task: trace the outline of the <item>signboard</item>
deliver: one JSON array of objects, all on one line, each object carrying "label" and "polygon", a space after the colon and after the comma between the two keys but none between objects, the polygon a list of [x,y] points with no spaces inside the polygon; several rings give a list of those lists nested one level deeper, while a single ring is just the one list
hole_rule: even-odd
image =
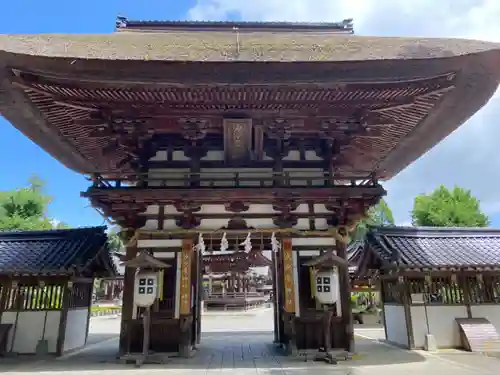
[{"label": "signboard", "polygon": [[284,301],[285,299],[284,307],[285,311],[289,313],[295,313],[295,302],[294,283],[293,262],[293,258],[292,243],[291,239],[283,239],[283,263],[284,285]]},{"label": "signboard", "polygon": [[187,315],[191,313],[191,277],[192,259],[192,255],[193,241],[190,239],[183,239],[183,245],[182,250],[180,254],[181,258],[180,282],[180,286],[179,290],[180,294],[180,307],[179,311],[181,315]]}]

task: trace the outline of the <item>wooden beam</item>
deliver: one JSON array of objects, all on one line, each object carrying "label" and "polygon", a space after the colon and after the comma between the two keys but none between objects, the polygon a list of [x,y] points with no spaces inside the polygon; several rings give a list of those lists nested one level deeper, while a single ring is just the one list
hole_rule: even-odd
[{"label": "wooden beam", "polygon": [[[210,160],[200,160],[200,167],[204,169],[217,168],[268,168],[270,169],[274,167],[274,160],[259,160],[237,161],[230,161],[226,162],[222,160],[218,161]],[[301,161],[283,160],[283,168],[299,168],[320,169],[324,169],[328,162],[324,160],[305,160]],[[150,161],[149,164],[150,169],[186,169],[190,167],[191,162],[186,160],[187,161]]]},{"label": "wooden beam", "polygon": [[145,188],[131,187],[109,188],[90,188],[80,195],[84,197],[93,198],[97,201],[104,199],[109,202],[115,200],[124,202],[141,202],[145,204],[172,204],[179,200],[188,200],[202,204],[216,203],[224,203],[235,200],[261,204],[265,200],[278,200],[282,197],[299,202],[315,201],[323,203],[337,199],[365,199],[385,195],[385,191],[380,185],[372,186],[352,186],[338,185],[340,186],[301,188],[297,187],[287,188],[227,188],[219,187],[215,190],[213,187],[193,189],[185,189],[162,187],[151,187]]},{"label": "wooden beam", "polygon": [[[249,219],[271,219],[281,215],[281,212],[263,213],[248,213],[244,212],[238,213],[234,212],[222,213],[198,213],[194,212],[192,215],[199,219],[227,219],[229,220],[236,217],[240,218],[244,220]],[[292,212],[291,214],[296,217],[314,220],[320,218],[328,219],[337,214],[331,210],[330,212],[308,213],[298,213]],[[140,213],[137,215],[144,217],[148,220],[157,220],[159,221],[175,219],[180,219],[183,215],[182,213],[174,214],[165,214],[162,220],[160,214]],[[121,211],[129,209],[131,205],[125,203],[110,204],[110,209],[114,211],[117,210]],[[311,223],[309,223],[310,227]]]}]

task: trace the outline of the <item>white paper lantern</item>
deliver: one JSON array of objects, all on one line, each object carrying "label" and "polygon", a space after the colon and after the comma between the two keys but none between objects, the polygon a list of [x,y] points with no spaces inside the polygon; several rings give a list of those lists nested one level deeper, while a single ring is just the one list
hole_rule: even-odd
[{"label": "white paper lantern", "polygon": [[332,304],[338,301],[338,274],[335,268],[328,271],[319,271],[316,275],[316,297],[320,303],[325,304]]},{"label": "white paper lantern", "polygon": [[135,294],[134,298],[136,306],[144,307],[151,306],[155,301],[157,297],[158,281],[158,274],[155,272],[151,272],[147,273],[140,273],[136,274],[135,283]]}]

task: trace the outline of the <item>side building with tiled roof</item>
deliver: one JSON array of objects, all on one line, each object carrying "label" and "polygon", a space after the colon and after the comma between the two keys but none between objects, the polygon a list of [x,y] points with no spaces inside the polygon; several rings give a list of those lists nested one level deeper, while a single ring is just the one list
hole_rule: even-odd
[{"label": "side building with tiled roof", "polygon": [[106,226],[74,229],[35,231],[0,232],[0,341],[5,340],[4,352],[19,354],[49,354],[60,355],[85,345],[87,340],[92,298],[93,281],[95,277],[114,277],[117,271],[110,254],[107,244]]},{"label": "side building with tiled roof", "polygon": [[383,303],[384,323],[387,340],[409,348],[463,348],[473,351],[500,351],[500,256],[500,230],[485,228],[431,228],[409,227],[373,227],[367,234],[363,245],[359,247],[351,265],[355,278],[370,278],[380,286]]}]

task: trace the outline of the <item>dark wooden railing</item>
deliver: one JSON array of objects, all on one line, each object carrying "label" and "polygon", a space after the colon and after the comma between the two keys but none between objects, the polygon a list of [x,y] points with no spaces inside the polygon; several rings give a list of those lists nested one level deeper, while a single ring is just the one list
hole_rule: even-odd
[{"label": "dark wooden railing", "polygon": [[412,300],[411,296],[415,294],[423,294],[425,304],[454,305],[464,305],[467,301],[471,304],[487,304],[500,302],[500,276],[498,275],[467,276],[458,274],[452,277],[451,275],[438,277],[433,276],[427,282],[423,277],[406,279],[403,283],[399,283],[396,279],[383,281],[383,301],[386,303],[393,303],[400,304],[404,303],[404,294],[409,302],[415,304]]},{"label": "dark wooden railing", "polygon": [[157,171],[152,171],[144,174],[125,174],[118,176],[95,176],[91,179],[94,188],[132,188],[136,187],[161,188],[176,188],[191,187],[204,188],[223,187],[242,188],[265,187],[368,187],[378,185],[377,179],[371,177],[347,176],[332,176],[327,172],[321,173],[305,171],[281,172],[268,173],[262,172],[213,172],[191,173],[164,173]]}]

